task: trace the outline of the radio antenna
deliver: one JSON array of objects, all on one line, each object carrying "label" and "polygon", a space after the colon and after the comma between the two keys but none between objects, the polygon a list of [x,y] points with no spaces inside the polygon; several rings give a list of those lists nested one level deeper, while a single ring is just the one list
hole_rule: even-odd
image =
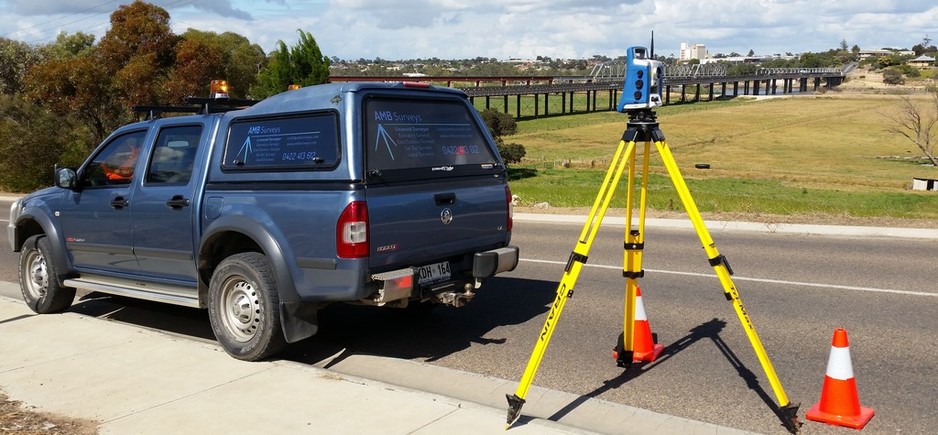
[{"label": "radio antenna", "polygon": [[654,32],[652,29],[651,34],[650,53],[650,54],[649,58],[653,60],[655,59],[654,52]]}]

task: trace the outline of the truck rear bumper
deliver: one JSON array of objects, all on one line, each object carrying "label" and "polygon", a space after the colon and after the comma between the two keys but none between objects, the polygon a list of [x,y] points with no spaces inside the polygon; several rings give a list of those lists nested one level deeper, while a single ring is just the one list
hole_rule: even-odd
[{"label": "truck rear bumper", "polygon": [[499,273],[511,271],[515,269],[519,260],[519,248],[515,246],[507,246],[509,247],[500,248],[474,254],[473,262],[473,276],[476,278],[485,278],[493,276]]}]

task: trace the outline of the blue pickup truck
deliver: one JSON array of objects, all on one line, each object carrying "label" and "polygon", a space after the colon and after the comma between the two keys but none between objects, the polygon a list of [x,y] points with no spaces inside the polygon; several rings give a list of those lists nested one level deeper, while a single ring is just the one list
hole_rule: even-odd
[{"label": "blue pickup truck", "polygon": [[354,83],[320,85],[289,91],[234,110],[221,110],[210,101],[186,116],[157,117],[118,128],[77,169],[57,168],[54,186],[30,194],[12,204],[8,232],[12,250],[20,253],[19,280],[25,302],[37,313],[61,312],[71,306],[77,289],[207,309],[213,331],[223,348],[236,359],[261,360],[317,332],[317,312],[330,303],[343,302],[402,308],[430,304],[465,305],[488,277],[516,268],[519,248],[511,246],[512,210],[506,168],[480,116],[461,91],[415,83]]}]

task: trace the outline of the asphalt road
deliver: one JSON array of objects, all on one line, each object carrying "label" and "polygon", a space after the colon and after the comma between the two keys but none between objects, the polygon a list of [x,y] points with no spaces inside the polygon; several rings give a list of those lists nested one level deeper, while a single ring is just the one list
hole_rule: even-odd
[{"label": "asphalt road", "polygon": [[[800,416],[819,399],[834,327],[847,328],[861,403],[877,410],[865,433],[933,433],[938,424],[936,377],[938,354],[938,288],[935,284],[936,240],[802,236],[719,231],[712,234],[719,250],[730,259],[739,292],[790,400],[802,403]],[[785,433],[772,409],[776,398],[736,316],[692,231],[657,228],[647,229],[645,257],[646,277],[641,280],[644,303],[652,328],[666,349],[656,362],[625,371],[615,366],[611,353],[622,323],[622,227],[604,226],[557,327],[534,384],[660,412],[763,433]],[[339,305],[322,310],[320,335],[292,346],[283,357],[341,370],[343,357],[363,354],[421,361],[507,379],[520,379],[579,230],[579,225],[517,222],[513,242],[521,247],[523,260],[515,271],[486,283],[473,303],[461,309],[439,308],[415,317],[399,310]],[[205,312],[92,294],[73,306],[73,311],[177,333],[197,339],[213,339]],[[16,281],[16,256],[6,251],[0,255],[0,280]],[[803,428],[808,433],[842,433],[846,430],[808,421]],[[381,377],[381,367],[375,367],[374,379],[395,382]],[[573,402],[556,417],[577,407]]]}]

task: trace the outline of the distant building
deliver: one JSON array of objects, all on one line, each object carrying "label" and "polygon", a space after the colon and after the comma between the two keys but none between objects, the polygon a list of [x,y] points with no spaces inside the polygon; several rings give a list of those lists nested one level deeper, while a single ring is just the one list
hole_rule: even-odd
[{"label": "distant building", "polygon": [[859,50],[859,59],[862,60],[872,57],[878,57],[896,55],[902,56],[909,55],[914,55],[914,51],[904,50],[873,49],[866,50]]},{"label": "distant building", "polygon": [[891,50],[873,49],[863,50],[861,49],[859,52],[859,56],[860,60],[863,60],[872,57],[880,57],[894,54]]},{"label": "distant building", "polygon": [[705,44],[695,44],[691,45],[687,43],[681,43],[678,60],[682,62],[686,62],[692,59],[702,60],[707,57],[707,52]]},{"label": "distant building", "polygon": [[701,64],[716,63],[724,62],[725,63],[753,63],[757,64],[779,58],[767,55],[766,55],[764,56],[725,56],[717,58],[709,58],[701,60]]},{"label": "distant building", "polygon": [[926,55],[922,55],[914,59],[909,60],[908,65],[915,67],[922,69],[932,68],[935,64],[935,59],[930,57]]}]

